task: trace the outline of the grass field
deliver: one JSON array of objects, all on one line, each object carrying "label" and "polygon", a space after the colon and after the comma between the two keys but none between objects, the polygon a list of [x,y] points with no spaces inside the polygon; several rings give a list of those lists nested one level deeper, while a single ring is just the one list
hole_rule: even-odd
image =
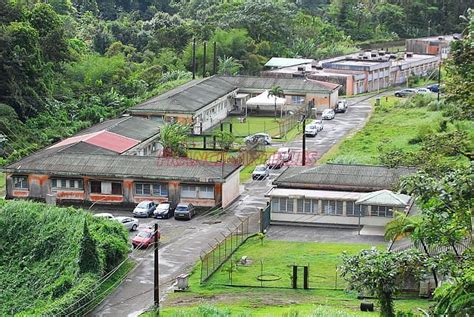
[{"label": "grass field", "polygon": [[419,144],[409,144],[409,141],[425,131],[436,128],[442,117],[441,111],[430,111],[427,107],[415,108],[406,108],[398,107],[397,104],[402,99],[394,97],[388,97],[388,101],[383,97],[381,101],[381,105],[376,108],[369,121],[363,129],[345,140],[326,154],[320,161],[322,163],[329,161],[343,163],[380,164],[379,155],[380,153],[379,146],[401,149],[404,151],[415,151],[419,149]]},{"label": "grass field", "polygon": [[[374,316],[374,313],[361,313],[358,308],[361,301],[357,299],[357,293],[344,290],[346,285],[340,276],[336,278],[336,266],[341,262],[341,252],[355,253],[372,245],[360,244],[286,242],[284,241],[264,240],[263,246],[258,238],[251,238],[237,250],[233,257],[234,262],[246,255],[251,262],[247,265],[239,265],[232,275],[232,281],[234,286],[230,286],[229,272],[230,262],[225,263],[205,284],[200,285],[199,280],[200,269],[198,265],[190,278],[190,287],[189,292],[171,294],[163,306],[162,316],[205,316],[199,313],[200,305],[211,304],[218,308],[227,310],[231,316],[291,316],[307,316],[320,305],[345,312],[352,313],[356,316]],[[296,289],[290,289],[290,273],[292,264],[309,265],[309,284],[310,290]],[[416,307],[427,308],[429,304],[427,300],[416,299],[397,299],[395,303],[396,309],[416,312]],[[274,288],[261,288],[257,276],[261,274],[261,259],[263,263],[263,275],[280,277],[279,281],[265,282],[263,286],[270,286]],[[180,315],[187,311],[188,315]],[[302,276],[301,269],[298,276]],[[301,281],[297,284],[301,287]]]},{"label": "grass field", "polygon": [[[232,123],[232,133],[237,136],[242,137],[257,133],[266,133],[273,137],[280,135],[279,125],[279,121],[273,117],[247,117],[246,122],[241,124],[239,121],[239,117],[228,117],[225,121],[224,125],[224,129],[229,132],[229,123]],[[219,130],[221,128],[217,126],[215,130]]]}]

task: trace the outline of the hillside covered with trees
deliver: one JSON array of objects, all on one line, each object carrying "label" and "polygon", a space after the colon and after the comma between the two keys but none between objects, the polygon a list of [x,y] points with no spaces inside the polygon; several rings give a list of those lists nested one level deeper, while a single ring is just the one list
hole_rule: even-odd
[{"label": "hillside covered with trees", "polygon": [[[72,134],[105,118],[116,116],[132,105],[189,80],[192,60],[191,41],[196,37],[198,69],[202,66],[203,42],[217,43],[219,64],[218,73],[257,74],[269,57],[276,56],[321,58],[353,52],[358,44],[435,34],[443,34],[462,31],[458,16],[464,14],[470,1],[448,0],[443,1],[427,0],[404,1],[306,0],[258,0],[213,1],[209,0],[148,0],[144,1],[74,0],[28,1],[0,0],[0,133],[7,137],[0,154],[4,163],[10,162],[44,146]],[[212,57],[209,53],[206,59],[208,74],[212,73]]]}]

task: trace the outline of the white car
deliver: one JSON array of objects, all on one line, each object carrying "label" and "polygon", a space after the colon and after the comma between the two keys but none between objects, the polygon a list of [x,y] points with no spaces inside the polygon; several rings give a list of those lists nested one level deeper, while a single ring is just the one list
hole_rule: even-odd
[{"label": "white car", "polygon": [[428,94],[432,92],[429,89],[425,88],[420,88],[418,89],[417,89],[416,93],[419,94]]},{"label": "white car", "polygon": [[139,223],[137,219],[130,217],[122,216],[118,216],[120,217],[116,217],[113,219],[123,224],[126,229],[131,231],[135,231],[138,229],[139,225]]},{"label": "white car", "polygon": [[318,129],[316,125],[310,124],[305,127],[305,136],[310,136],[315,137],[317,135],[318,131]]},{"label": "white car", "polygon": [[280,156],[284,162],[290,161],[292,157],[292,152],[290,148],[284,147],[282,148],[280,148],[277,152],[278,156],[279,154]]},{"label": "white car", "polygon": [[256,143],[261,142],[267,145],[271,145],[272,140],[270,136],[271,135],[269,135],[265,133],[255,133],[257,134],[247,136],[244,140],[245,143]]},{"label": "white car", "polygon": [[325,120],[330,120],[334,119],[335,115],[335,111],[332,109],[325,109],[322,114],[322,119]]},{"label": "white car", "polygon": [[318,132],[322,131],[323,129],[323,121],[319,119],[317,120],[313,120],[311,123],[311,125],[315,125],[317,128]]},{"label": "white car", "polygon": [[115,218],[112,214],[108,213],[97,213],[99,214],[95,214],[92,216],[99,218],[103,218],[107,219],[112,220]]}]

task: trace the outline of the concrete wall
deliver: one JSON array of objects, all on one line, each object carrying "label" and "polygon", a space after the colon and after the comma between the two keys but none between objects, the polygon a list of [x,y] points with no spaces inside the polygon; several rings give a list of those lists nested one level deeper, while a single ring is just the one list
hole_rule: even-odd
[{"label": "concrete wall", "polygon": [[226,207],[236,199],[240,194],[240,169],[239,169],[230,175],[226,181],[227,182],[222,185],[222,207],[224,208]]}]

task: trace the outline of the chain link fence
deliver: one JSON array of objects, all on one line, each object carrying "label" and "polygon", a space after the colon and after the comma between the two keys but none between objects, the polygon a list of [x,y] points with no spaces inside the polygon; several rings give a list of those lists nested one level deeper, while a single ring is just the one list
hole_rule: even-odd
[{"label": "chain link fence", "polygon": [[220,268],[223,263],[227,261],[239,246],[246,241],[246,239],[252,235],[249,231],[249,218],[246,218],[237,225],[237,227],[232,230],[226,235],[222,233],[222,240],[216,239],[216,244],[212,246],[211,250],[202,255],[201,256],[201,275],[200,280],[202,284],[215,272]]}]

